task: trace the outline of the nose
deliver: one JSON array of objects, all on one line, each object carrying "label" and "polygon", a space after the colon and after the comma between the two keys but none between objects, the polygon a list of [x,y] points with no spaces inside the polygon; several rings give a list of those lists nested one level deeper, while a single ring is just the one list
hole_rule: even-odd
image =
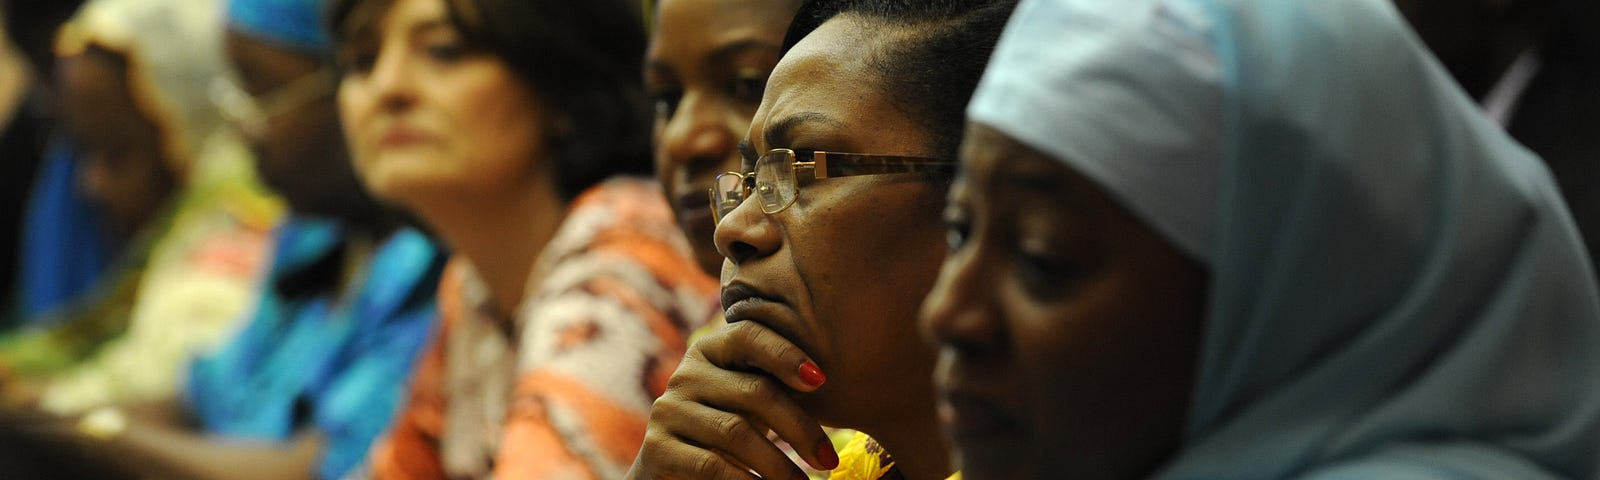
[{"label": "nose", "polygon": [[772,218],[760,210],[759,201],[751,201],[747,199],[718,222],[714,235],[714,240],[718,251],[735,265],[772,254],[780,248],[782,243],[782,235]]},{"label": "nose", "polygon": [[377,101],[376,106],[385,111],[405,110],[415,102],[415,94],[411,71],[408,67],[410,60],[399,48],[383,47],[378,53],[367,79],[369,91]]},{"label": "nose", "polygon": [[113,196],[111,192],[113,188],[115,176],[108,167],[109,162],[103,152],[84,151],[80,157],[76,167],[75,183],[78,190],[84,197],[97,204],[108,204]]},{"label": "nose", "polygon": [[735,133],[745,129],[739,124],[739,117],[727,103],[694,89],[685,92],[674,115],[669,119],[661,138],[662,147],[670,168],[681,171],[689,180],[690,184],[702,184],[712,176],[725,171],[736,169],[734,152],[738,139]]},{"label": "nose", "polygon": [[945,261],[935,284],[922,305],[920,319],[921,332],[928,342],[940,347],[949,347],[969,353],[992,351],[1004,344],[1004,313],[999,301],[1003,282],[992,274],[992,264],[979,249],[981,244],[972,244],[964,251],[952,252]]}]

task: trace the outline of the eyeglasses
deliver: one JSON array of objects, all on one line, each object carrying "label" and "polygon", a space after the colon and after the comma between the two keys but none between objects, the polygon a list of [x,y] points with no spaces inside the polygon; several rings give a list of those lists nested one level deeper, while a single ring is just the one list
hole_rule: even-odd
[{"label": "eyeglasses", "polygon": [[260,96],[251,95],[230,78],[220,77],[213,80],[208,93],[211,101],[227,121],[238,127],[248,137],[259,138],[266,133],[267,122],[274,117],[301,107],[334,92],[336,76],[332,67],[325,67],[294,80]]},{"label": "eyeglasses", "polygon": [[780,148],[771,150],[759,158],[751,173],[728,172],[717,175],[715,185],[710,192],[711,204],[715,218],[719,221],[738,206],[754,191],[761,202],[761,210],[768,215],[783,211],[797,200],[801,170],[810,172],[809,180],[862,175],[953,171],[958,162],[948,160],[920,157],[860,154],[802,150],[798,151]]}]

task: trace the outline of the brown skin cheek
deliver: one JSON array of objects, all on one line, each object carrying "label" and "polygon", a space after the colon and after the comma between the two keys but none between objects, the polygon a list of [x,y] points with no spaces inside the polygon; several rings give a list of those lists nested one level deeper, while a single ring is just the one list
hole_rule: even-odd
[{"label": "brown skin cheek", "polygon": [[839,201],[807,215],[818,220],[808,228],[807,260],[834,268],[800,269],[813,293],[818,330],[827,332],[830,357],[823,367],[830,381],[815,395],[801,400],[807,409],[829,424],[857,425],[907,407],[904,401],[884,401],[895,397],[932,399],[931,380],[936,352],[918,338],[916,327],[917,313],[924,295],[933,287],[944,251],[942,232],[934,205],[943,192],[922,183],[879,184],[875,189],[848,192],[849,204]]},{"label": "brown skin cheek", "polygon": [[[334,216],[356,221],[363,214],[370,216],[371,202],[364,194],[350,164],[340,128],[337,108],[331,90],[327,96],[315,99],[267,119],[262,138],[251,139],[256,156],[256,168],[264,183],[285,197],[296,212]],[[274,91],[304,79],[325,65],[313,58],[289,51],[230,32],[226,37],[227,55],[248,89],[255,91]]]},{"label": "brown skin cheek", "polygon": [[[1069,458],[1083,462],[1056,470],[1055,474],[1096,464],[1115,470],[1103,473],[1118,476],[1143,476],[1164,462],[1178,446],[1193,379],[1205,287],[1204,269],[1143,228],[1125,211],[1104,223],[1107,254],[1111,259],[1097,278],[1084,285],[1072,303],[1057,309],[1020,310],[1013,337],[1019,352],[1035,351],[1046,354],[1021,359],[1019,367],[1032,370],[1027,388],[1038,390],[1031,408],[1046,419],[1033,433],[1065,443],[1075,455],[1035,452],[1036,460],[1047,462]],[[1095,432],[1061,439],[1062,431]],[[1049,468],[1035,474],[1052,475]]]},{"label": "brown skin cheek", "polygon": [[130,155],[114,160],[121,164],[111,165],[102,155],[86,159],[80,170],[79,186],[100,211],[103,220],[110,228],[111,233],[120,240],[130,239],[152,219],[161,202],[173,188],[174,181],[162,165],[160,158],[147,155]]},{"label": "brown skin cheek", "polygon": [[87,53],[62,61],[60,74],[63,79],[64,119],[71,132],[82,144],[83,165],[77,180],[78,186],[100,211],[104,220],[118,239],[129,239],[153,217],[162,202],[173,190],[177,181],[161,149],[161,131],[159,126],[142,112],[134,102],[126,80],[126,69],[114,55],[91,49]]},{"label": "brown skin cheek", "polygon": [[345,217],[355,215],[373,202],[365,194],[346,153],[344,140],[339,127],[336,107],[330,102],[318,102],[283,114],[270,122],[267,143],[258,147],[263,154],[258,161],[258,168],[269,185],[286,195],[296,211]]}]

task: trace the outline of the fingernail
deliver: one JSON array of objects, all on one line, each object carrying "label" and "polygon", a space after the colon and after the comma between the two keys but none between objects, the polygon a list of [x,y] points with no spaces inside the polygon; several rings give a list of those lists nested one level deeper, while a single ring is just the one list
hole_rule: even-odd
[{"label": "fingernail", "polygon": [[802,382],[810,386],[815,387],[822,385],[826,381],[826,377],[812,361],[807,360],[800,365],[798,369],[798,374]]},{"label": "fingernail", "polygon": [[824,470],[832,470],[838,467],[839,463],[839,459],[830,441],[825,439],[817,446],[816,454]]}]

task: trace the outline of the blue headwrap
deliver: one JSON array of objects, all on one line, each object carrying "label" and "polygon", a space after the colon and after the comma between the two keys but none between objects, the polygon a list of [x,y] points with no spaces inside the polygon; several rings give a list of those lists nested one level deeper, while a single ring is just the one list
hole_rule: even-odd
[{"label": "blue headwrap", "polygon": [[1024,0],[1015,12],[968,110],[969,117],[1054,157],[1100,185],[1170,241],[1209,267],[1208,308],[1183,445],[1157,479],[1593,479],[1600,475],[1600,303],[1585,251],[1555,184],[1540,161],[1484,116],[1412,33],[1389,0]]},{"label": "blue headwrap", "polygon": [[323,2],[319,0],[228,0],[227,11],[228,25],[231,30],[247,36],[318,56],[326,55],[331,45],[321,22]]}]

